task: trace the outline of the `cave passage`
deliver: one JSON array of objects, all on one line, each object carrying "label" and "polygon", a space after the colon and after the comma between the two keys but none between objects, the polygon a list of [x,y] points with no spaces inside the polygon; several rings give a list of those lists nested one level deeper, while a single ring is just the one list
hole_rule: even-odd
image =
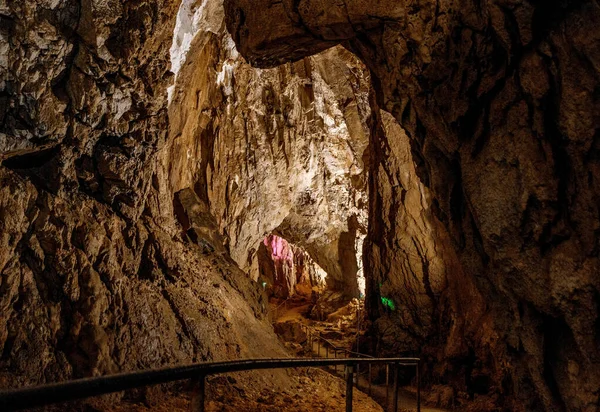
[{"label": "cave passage", "polygon": [[[419,356],[420,373],[430,404],[465,411],[597,412],[600,396],[600,0],[351,0],[339,2],[316,0],[29,0],[2,2],[0,18],[0,389],[207,361],[291,356],[306,324],[354,350],[374,356]],[[238,411],[289,410],[284,392],[299,385],[307,389],[296,405],[298,410],[335,410],[343,398],[338,379],[312,372],[294,375],[263,373],[252,376],[215,377],[209,399]],[[115,401],[151,403],[165,387],[92,402],[81,407],[112,412]],[[279,311],[282,302],[292,303],[292,311]],[[403,383],[414,385],[412,374]]]},{"label": "cave passage", "polygon": [[310,256],[307,252],[300,247],[295,245],[276,235],[272,234],[266,237],[260,244],[251,267],[250,275],[255,281],[259,282],[270,298],[287,299],[296,294],[310,297],[313,292],[317,293],[321,292],[327,288],[327,274]]}]

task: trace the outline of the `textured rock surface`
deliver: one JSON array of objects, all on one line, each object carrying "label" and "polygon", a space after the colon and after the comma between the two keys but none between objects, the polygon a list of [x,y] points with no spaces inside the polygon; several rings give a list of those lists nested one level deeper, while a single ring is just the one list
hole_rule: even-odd
[{"label": "textured rock surface", "polygon": [[341,48],[280,69],[258,71],[242,61],[225,29],[221,1],[37,1],[0,3],[0,162],[0,386],[13,386],[193,361],[284,354],[266,318],[266,302],[259,286],[246,275],[255,247],[274,230],[306,247],[331,274],[332,282],[349,293],[356,292],[358,234],[366,232],[366,180],[362,155],[368,142],[368,75],[359,60]]},{"label": "textured rock surface", "polygon": [[[440,296],[457,293],[455,298],[468,304],[471,309],[481,307],[478,294],[469,289],[468,280],[460,277],[460,265],[452,248],[452,244],[443,227],[432,212],[430,191],[421,182],[417,176],[411,153],[409,138],[391,115],[381,110],[380,117],[382,127],[374,134],[373,155],[372,187],[371,210],[385,210],[395,213],[373,213],[370,223],[365,263],[369,269],[370,312],[378,318],[377,329],[382,339],[375,351],[389,350],[393,352],[414,351],[443,336],[448,330],[440,328],[440,316],[450,302],[440,300]],[[467,314],[464,309],[452,304],[454,333],[462,334],[463,317]],[[438,361],[443,362],[450,353],[445,353]]]},{"label": "textured rock surface", "polygon": [[[598,85],[600,8],[597,1],[470,0],[347,2],[227,0],[228,24],[241,53],[252,63],[264,67],[295,60],[275,69],[255,69],[242,61],[224,27],[220,1],[37,0],[0,2],[0,377],[3,387],[203,359],[282,353],[265,318],[258,287],[245,277],[258,244],[272,231],[304,247],[327,272],[333,285],[356,294],[357,253],[365,226],[365,167],[370,169],[371,217],[367,242],[370,313],[379,318],[379,332],[390,326],[405,351],[424,350],[429,376],[448,381],[461,392],[496,395],[496,403],[510,410],[595,410],[599,401],[600,277],[600,158]],[[369,76],[358,59],[340,47],[309,57],[341,42],[370,68],[376,97],[369,96]],[[390,112],[408,134],[414,171],[403,132],[378,107]],[[399,309],[388,314],[378,298],[393,298]],[[369,164],[362,159],[369,138],[373,149]]]},{"label": "textured rock surface", "polygon": [[204,360],[285,355],[268,322],[262,292],[226,254],[218,227],[205,202],[186,186],[172,190],[175,173],[163,174],[162,161],[177,164],[178,158],[168,158],[167,86],[173,81],[169,71],[169,49],[179,3],[168,1],[39,1],[1,3],[2,41],[0,171],[0,386],[6,387]]},{"label": "textured rock surface", "polygon": [[[449,271],[448,288],[436,299],[446,312],[439,319],[443,337],[427,343],[452,361],[439,368],[438,375],[463,376],[461,391],[501,394],[497,402],[512,410],[596,410],[599,400],[600,375],[599,318],[600,185],[598,76],[600,60],[598,21],[600,9],[597,1],[482,1],[460,0],[422,1],[348,1],[341,4],[306,0],[278,2],[226,0],[228,26],[242,54],[254,64],[265,67],[295,60],[341,42],[358,55],[372,71],[379,105],[393,115],[410,137],[418,175],[431,194],[433,215],[441,222],[457,256],[460,266]],[[385,274],[386,261],[374,262],[371,270]],[[394,237],[394,228],[383,226],[377,234]],[[397,210],[389,209],[389,222],[396,220]]]},{"label": "textured rock surface", "polygon": [[358,294],[356,275],[361,266],[357,259],[366,230],[367,182],[363,157],[369,140],[371,112],[368,99],[370,85],[369,74],[357,58],[341,48],[274,69],[262,70],[251,67],[238,54],[224,25],[222,8],[220,2],[202,2],[207,6],[185,11],[191,20],[205,22],[188,28],[193,33],[184,62],[180,65],[169,111],[170,137],[164,163],[165,174],[171,174],[172,192],[192,186],[208,204],[221,229],[232,257],[244,270],[249,271],[256,251],[265,237],[274,232],[306,250],[329,275],[327,282],[353,296]]},{"label": "textured rock surface", "polygon": [[327,273],[302,249],[275,235],[270,235],[260,244],[250,271],[251,278],[264,285],[268,295],[286,299],[298,292],[302,294],[310,296],[313,287],[322,291],[326,286],[326,279]]}]

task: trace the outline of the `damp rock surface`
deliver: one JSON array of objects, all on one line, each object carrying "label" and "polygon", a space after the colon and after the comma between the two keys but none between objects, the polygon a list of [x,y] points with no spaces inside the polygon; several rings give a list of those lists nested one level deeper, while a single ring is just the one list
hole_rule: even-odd
[{"label": "damp rock surface", "polygon": [[[272,233],[302,247],[328,274],[328,284],[346,298],[360,293],[360,272],[365,274],[368,313],[373,322],[371,351],[380,354],[419,354],[424,358],[423,377],[452,387],[459,400],[471,400],[482,409],[594,411],[599,403],[600,206],[599,7],[597,1],[447,0],[326,2],[322,1],[210,0],[32,0],[0,3],[0,387],[10,387],[198,361],[260,356],[284,356],[268,318],[266,297],[248,275],[261,242]],[[259,375],[260,387],[288,383],[287,377]],[[365,265],[356,257],[364,247]]]},{"label": "damp rock surface", "polygon": [[[0,4],[0,387],[12,387],[201,361],[286,355],[268,320],[266,295],[248,274],[256,248],[273,230],[299,243],[331,274],[330,280],[349,295],[357,291],[359,237],[366,235],[366,169],[364,158],[370,130],[369,75],[361,61],[341,48],[279,69],[258,70],[243,61],[225,27],[222,1],[37,0]],[[258,374],[257,384],[285,385],[286,379]]]},{"label": "damp rock surface", "polygon": [[238,52],[225,26],[221,2],[210,0],[219,5],[210,16],[207,10],[197,19],[210,19],[214,23],[210,28],[199,26],[172,88],[169,109],[170,130],[163,165],[174,192],[192,185],[209,205],[223,235],[232,258],[247,272],[251,272],[261,243],[268,235],[275,234],[304,249],[329,275],[327,281],[332,286],[343,290],[350,296],[358,295],[357,273],[362,277],[362,264],[359,260],[367,227],[367,154],[372,116],[369,100],[371,89],[369,72],[355,56],[340,47],[329,50],[319,55],[276,68],[263,70],[251,67]]}]

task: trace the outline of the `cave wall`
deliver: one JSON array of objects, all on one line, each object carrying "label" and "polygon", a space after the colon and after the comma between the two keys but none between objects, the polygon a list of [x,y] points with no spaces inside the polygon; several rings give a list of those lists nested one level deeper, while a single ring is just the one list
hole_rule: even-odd
[{"label": "cave wall", "polygon": [[[360,277],[361,239],[366,235],[368,200],[364,160],[370,132],[371,111],[368,99],[370,88],[369,73],[356,57],[340,47],[297,62],[266,70],[252,68],[238,53],[224,23],[222,1],[204,1],[201,8],[185,10],[190,20],[204,22],[188,29],[192,37],[172,90],[172,100],[169,106],[170,131],[161,173],[169,176],[173,193],[191,186],[209,206],[218,223],[231,256],[245,271],[249,272],[259,245],[267,235],[275,233],[304,249],[330,275],[326,278],[331,287],[345,291],[350,296],[358,296],[357,273]],[[181,159],[174,165],[169,159]]]},{"label": "cave wall", "polygon": [[[388,112],[379,111],[379,127],[373,132],[372,147],[373,167],[370,179],[372,197],[370,201],[371,216],[366,248],[365,264],[370,268],[368,281],[369,289],[367,304],[370,313],[376,320],[377,329],[374,333],[380,335],[380,342],[374,350],[395,353],[420,353],[419,348],[427,347],[430,341],[442,338],[447,333],[462,334],[463,317],[478,316],[473,309],[481,311],[482,305],[481,298],[471,282],[461,274],[461,266],[453,249],[451,240],[432,208],[433,199],[430,190],[419,180],[412,157],[410,141],[405,132]],[[441,329],[440,321],[449,305],[453,308],[452,317],[453,330]],[[454,356],[450,351],[446,351],[435,359],[440,364],[447,362],[446,358]],[[459,292],[454,298],[461,302],[447,300],[455,292]],[[457,307],[461,303],[467,303],[466,307]],[[388,213],[375,213],[381,209]]]},{"label": "cave wall", "polygon": [[369,74],[359,60],[342,48],[275,70],[255,70],[238,55],[224,25],[221,1],[42,0],[8,3],[0,7],[1,30],[0,89],[0,381],[3,388],[203,360],[284,355],[266,317],[266,300],[260,286],[247,276],[252,250],[273,229],[303,245],[332,274],[331,281],[351,295],[356,292],[357,251],[366,232],[367,184],[363,155],[370,136]]},{"label": "cave wall", "polygon": [[1,7],[0,124],[0,387],[10,387],[206,360],[285,355],[266,317],[266,301],[260,290],[230,258],[220,240],[219,228],[202,199],[192,191],[181,190],[162,169],[163,161],[176,166],[179,161],[168,150],[169,127],[167,89],[173,82],[169,54],[179,3],[174,1],[49,1],[4,2]]},{"label": "cave wall", "polygon": [[[471,394],[491,393],[497,404],[511,410],[595,410],[599,402],[600,377],[597,371],[600,360],[599,307],[600,194],[598,94],[600,8],[597,1],[456,0],[422,1],[347,1],[342,4],[305,0],[274,3],[245,0],[226,0],[227,23],[240,52],[255,66],[268,67],[299,59],[340,43],[359,56],[371,70],[379,107],[391,113],[408,134],[418,176],[431,193],[431,213],[440,222],[458,260],[458,267],[448,273],[448,287],[436,300],[442,309],[437,321],[443,337],[426,342],[424,353],[438,352],[438,359],[451,360],[438,368],[437,376],[463,377],[454,386]],[[378,246],[382,236],[395,236],[396,225],[383,226],[371,220],[367,244]],[[367,248],[373,259],[368,269],[377,280],[395,276],[386,272],[389,263]],[[404,212],[385,208],[391,222]],[[401,253],[406,249],[402,244],[391,247]]]},{"label": "cave wall", "polygon": [[[594,410],[598,400],[600,265],[598,89],[598,5],[597,1],[454,0],[398,2],[345,1],[344,6],[315,1],[279,2],[228,0],[226,6],[231,39],[225,32],[220,1],[108,1],[40,0],[2,4],[0,16],[0,132],[0,307],[0,377],[3,386],[40,382],[203,359],[264,354],[264,336],[271,336],[257,288],[237,266],[249,266],[248,252],[273,230],[302,245],[337,279],[345,279],[340,261],[357,251],[356,234],[364,230],[365,179],[363,154],[369,137],[374,151],[368,161],[371,217],[366,245],[371,316],[387,317],[378,299],[382,293],[419,308],[391,318],[400,340],[409,337],[406,349],[424,353],[428,376],[449,381],[462,392],[496,394],[496,403],[512,410]],[[378,109],[389,111],[409,136],[417,181],[413,177],[403,134]],[[339,47],[315,57],[306,57],[341,43],[370,68]],[[276,69],[254,69],[239,57],[232,41],[251,64],[264,67],[286,64]],[[302,177],[312,161],[325,176]],[[369,99],[368,82],[372,81],[377,100]],[[276,343],[267,351],[280,353]]]}]

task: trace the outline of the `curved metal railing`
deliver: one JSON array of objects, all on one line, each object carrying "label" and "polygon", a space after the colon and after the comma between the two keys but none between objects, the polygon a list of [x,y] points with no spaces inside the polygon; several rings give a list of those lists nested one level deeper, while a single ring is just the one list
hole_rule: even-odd
[{"label": "curved metal railing", "polygon": [[[302,324],[302,328],[304,329],[307,336],[307,343],[311,351],[314,349],[314,343],[317,342],[317,356],[321,357],[321,342],[324,342],[325,354],[325,358],[329,358],[330,354],[329,348],[332,349],[335,360],[340,352],[350,356],[356,356],[366,361],[368,367],[368,371],[363,372],[367,375],[367,392],[371,397],[372,391],[372,364],[368,359],[379,359],[370,355],[352,351],[346,348],[337,346],[329,340],[322,337],[320,333],[315,333],[306,325]],[[398,398],[399,367],[396,367],[393,381],[394,385],[393,394],[393,410],[397,412]],[[421,397],[420,384],[419,362],[417,361],[414,365],[416,369],[417,394],[416,395],[417,411],[420,412]],[[389,363],[387,362],[385,374],[385,405],[389,405],[389,390],[390,372]],[[358,389],[360,374],[360,364],[356,364],[356,384]],[[407,359],[419,359],[417,358],[404,358]],[[337,371],[337,365],[335,370]]]},{"label": "curved metal railing", "polygon": [[335,365],[344,365],[346,369],[346,412],[352,412],[352,392],[355,366],[368,363],[389,364],[408,366],[418,366],[419,358],[342,358],[338,359],[302,358],[284,358],[282,359],[254,359],[219,362],[208,362],[176,367],[118,374],[108,376],[79,379],[62,383],[51,384],[5,391],[0,392],[0,411],[10,411],[42,406],[112,393],[147,386],[183,380],[191,380],[194,385],[194,390],[191,403],[191,410],[204,412],[206,377],[214,374],[261,369],[270,369],[308,367],[319,367]]}]

